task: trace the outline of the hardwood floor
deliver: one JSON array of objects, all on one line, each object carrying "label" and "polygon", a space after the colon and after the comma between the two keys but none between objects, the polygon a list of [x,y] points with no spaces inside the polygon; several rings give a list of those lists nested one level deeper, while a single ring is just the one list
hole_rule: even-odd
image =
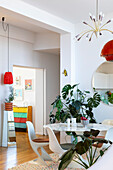
[{"label": "hardwood floor", "polygon": [[[27,133],[25,132],[16,132],[16,137],[17,143],[16,141],[17,145],[15,146],[6,148],[0,147],[0,170],[9,170],[7,169],[23,163],[37,158],[37,156],[33,150],[32,149],[29,142]],[[49,146],[47,146],[43,148],[45,148],[45,150],[49,153],[53,153],[49,150]],[[47,136],[46,136],[42,136],[40,137],[47,138]],[[58,137],[59,139],[59,134],[57,135]]]}]

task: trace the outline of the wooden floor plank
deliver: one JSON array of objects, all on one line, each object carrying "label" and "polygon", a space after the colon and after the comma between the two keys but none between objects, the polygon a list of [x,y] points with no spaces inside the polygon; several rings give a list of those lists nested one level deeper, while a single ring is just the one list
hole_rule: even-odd
[{"label": "wooden floor plank", "polygon": [[[9,170],[7,169],[23,163],[37,158],[37,156],[34,151],[33,151],[31,147],[28,139],[28,135],[27,132],[16,132],[16,138],[17,142],[15,143],[17,143],[16,147],[10,147],[6,148],[0,147],[0,170]],[[49,146],[47,146],[43,148],[49,153],[52,153],[49,148]],[[46,136],[41,136],[41,137],[45,138],[49,138]],[[59,133],[58,135],[58,140],[59,138]]]}]

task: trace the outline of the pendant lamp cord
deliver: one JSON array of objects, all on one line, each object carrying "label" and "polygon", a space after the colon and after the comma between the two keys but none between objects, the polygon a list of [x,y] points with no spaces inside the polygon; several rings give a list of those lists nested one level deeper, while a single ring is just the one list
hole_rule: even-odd
[{"label": "pendant lamp cord", "polygon": [[8,40],[8,73],[9,71],[9,24],[5,24],[4,21],[5,21],[5,17],[2,17],[2,26],[4,31],[6,32],[7,30],[8,34],[8,38],[7,36]]},{"label": "pendant lamp cord", "polygon": [[98,21],[98,0],[96,0],[96,21]]}]

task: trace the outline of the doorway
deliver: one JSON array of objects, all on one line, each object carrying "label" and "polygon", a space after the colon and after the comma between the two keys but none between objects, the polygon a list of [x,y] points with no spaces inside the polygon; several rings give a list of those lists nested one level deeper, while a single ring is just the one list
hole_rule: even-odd
[{"label": "doorway", "polygon": [[[27,120],[28,120],[32,121],[35,128],[36,133],[39,134],[43,135],[44,134],[44,130],[43,125],[46,124],[46,69],[37,68],[25,67],[17,66],[13,66],[13,71],[14,83],[13,88],[14,86],[14,101],[13,103],[15,108],[21,108],[23,109],[27,107],[28,108],[32,108],[32,112],[30,116],[28,113],[27,114]],[[21,118],[17,119],[18,115],[15,114],[14,119],[16,127],[17,125],[17,130],[19,127],[21,131],[22,128],[27,128],[26,127],[24,119]],[[23,115],[20,115],[23,117],[24,113]],[[29,116],[32,118],[28,118]],[[24,126],[25,124],[25,127]]]}]

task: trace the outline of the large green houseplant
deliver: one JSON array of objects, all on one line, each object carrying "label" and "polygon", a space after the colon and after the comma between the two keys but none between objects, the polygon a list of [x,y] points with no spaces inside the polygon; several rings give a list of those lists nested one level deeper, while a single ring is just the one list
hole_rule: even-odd
[{"label": "large green houseplant", "polygon": [[[74,161],[79,164],[84,168],[87,169],[93,165],[102,155],[103,157],[104,152],[111,146],[112,142],[108,140],[97,137],[100,131],[98,130],[91,129],[90,131],[86,131],[82,134],[84,135],[78,135],[74,132],[72,132],[72,134],[75,138],[79,136],[82,140],[79,142],[73,147],[64,153],[60,159],[59,158],[60,162],[58,169],[59,170],[63,170],[72,162],[70,161]],[[98,154],[97,153],[97,147],[99,143],[103,143],[108,144],[109,142],[109,146],[102,150],[101,148]],[[82,155],[85,154],[86,158],[87,159],[82,159]],[[93,144],[96,144],[96,146],[94,150],[93,149]]]},{"label": "large green houseplant", "polygon": [[[94,117],[93,110],[93,108],[95,108],[100,104],[100,100],[101,100],[100,96],[95,90],[93,96],[90,96],[90,92],[88,91],[82,91],[79,89],[78,88],[78,84],[76,84],[72,86],[69,84],[68,84],[64,86],[61,93],[61,97],[60,94],[51,105],[52,105],[52,109],[50,113],[50,121],[51,123],[55,123],[56,121],[65,122],[67,119],[68,118],[74,117],[77,118],[77,122],[80,122],[80,118],[83,116],[84,116],[89,119],[90,123],[95,123],[96,121]],[[53,113],[55,109],[56,111],[56,113],[54,115]]]}]

